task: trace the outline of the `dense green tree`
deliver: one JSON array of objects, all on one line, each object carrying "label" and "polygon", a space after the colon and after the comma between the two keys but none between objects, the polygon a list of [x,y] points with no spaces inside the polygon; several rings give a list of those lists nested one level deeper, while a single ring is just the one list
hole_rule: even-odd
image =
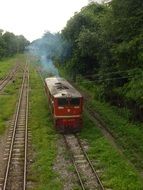
[{"label": "dense green tree", "polygon": [[30,44],[27,40],[23,35],[18,35],[20,36],[16,36],[16,43],[17,47],[16,50],[19,54],[19,52],[22,52],[26,49],[24,48]]},{"label": "dense green tree", "polygon": [[[135,97],[134,101],[138,102],[136,99],[142,100],[140,90],[136,90],[136,92],[140,92],[135,96],[132,92],[142,84],[138,80],[142,75],[137,73],[142,73],[143,63],[143,0],[113,0],[108,4],[103,4],[91,3],[81,9],[81,11],[70,18],[62,32],[57,34],[53,34],[46,32],[42,38],[37,40],[35,44],[38,44],[39,49],[48,57],[55,59],[65,67],[69,75],[75,79],[78,74],[80,74],[84,77],[90,76],[90,80],[94,80],[97,84],[102,86],[103,95],[111,100],[114,93],[115,93],[129,99],[133,99]],[[128,89],[131,93],[127,92]]]},{"label": "dense green tree", "polygon": [[23,52],[25,49],[25,48],[29,43],[24,36],[20,35],[21,36],[17,36],[12,33],[8,32],[4,32],[3,30],[0,30],[0,59],[4,57],[11,56],[17,53]]},{"label": "dense green tree", "polygon": [[[72,61],[70,61],[69,62],[69,66],[71,69],[71,62],[72,62],[73,68],[72,66],[72,71],[82,74],[93,73],[94,69],[96,69],[99,67],[99,63],[98,59],[99,55],[99,51],[101,51],[102,47],[101,42],[100,44],[101,39],[100,28],[100,19],[102,16],[103,12],[106,12],[106,7],[102,5],[92,3],[86,7],[85,7],[80,11],[82,12],[77,13],[68,21],[67,25],[62,32],[62,36],[68,41],[72,48],[71,49],[71,53]],[[73,65],[73,59],[77,61]]]},{"label": "dense green tree", "polygon": [[6,52],[6,56],[10,56],[14,54],[15,53],[17,49],[16,42],[16,37],[13,33],[7,32],[6,31],[3,35],[3,38],[5,42]]}]

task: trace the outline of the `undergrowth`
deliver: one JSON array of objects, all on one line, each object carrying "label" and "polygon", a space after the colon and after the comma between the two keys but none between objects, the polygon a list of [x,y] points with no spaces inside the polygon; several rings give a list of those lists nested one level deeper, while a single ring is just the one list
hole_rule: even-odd
[{"label": "undergrowth", "polygon": [[[15,79],[16,79],[14,83],[12,82],[5,86],[3,90],[0,94],[0,134],[3,134],[5,130],[8,125],[8,123],[12,117],[16,108],[15,106],[18,98],[19,93],[19,89],[22,81],[22,74],[18,72],[15,77]],[[12,68],[16,62],[16,60],[22,62],[24,61],[22,57],[20,56],[15,57],[13,58],[7,59],[3,61],[0,62],[0,76],[6,76],[10,68]]]},{"label": "undergrowth", "polygon": [[34,161],[30,169],[30,172],[28,177],[30,181],[33,181],[34,183],[33,187],[29,189],[38,190],[61,190],[62,188],[62,183],[59,178],[58,174],[53,170],[54,163],[55,157],[56,159],[57,150],[56,146],[57,136],[53,127],[53,120],[52,122],[51,117],[50,110],[49,112],[47,101],[44,92],[44,88],[41,80],[40,77],[35,70],[31,66],[30,79],[30,85],[31,89],[30,96],[30,114],[29,127],[32,133],[32,145],[33,149],[32,154],[33,152],[34,158],[33,156]]},{"label": "undergrowth", "polygon": [[118,145],[122,147],[124,153],[131,162],[136,166],[139,171],[142,171],[143,167],[142,163],[143,153],[143,143],[142,145],[143,139],[143,125],[140,123],[134,123],[130,122],[129,117],[130,119],[130,112],[126,109],[125,108],[119,109],[116,107],[112,106],[105,102],[101,101],[98,100],[94,95],[95,91],[94,90],[94,86],[92,86],[92,90],[88,90],[87,84],[80,82],[78,84],[81,90],[82,90],[86,93],[88,93],[91,98],[89,102],[88,100],[88,107],[89,107],[93,110],[97,111],[100,115],[101,119],[103,119],[107,125],[110,131],[114,132],[113,133],[116,137],[116,141]]},{"label": "undergrowth", "polygon": [[21,54],[17,55],[16,55],[11,58],[5,58],[5,59],[0,61],[0,78],[4,78],[10,71],[14,66],[15,65],[17,64],[15,63],[22,62],[23,62],[23,58],[25,58],[25,56]]},{"label": "undergrowth", "polygon": [[143,185],[142,180],[132,165],[120,154],[110,144],[106,138],[102,135],[100,131],[96,126],[96,124],[91,121],[85,113],[84,116],[84,124],[82,132],[80,134],[81,137],[88,142],[89,146],[89,149],[88,154],[92,161],[96,169],[101,172],[101,179],[106,188],[110,188],[114,190],[128,190],[126,189],[133,190],[141,190],[143,189]]}]

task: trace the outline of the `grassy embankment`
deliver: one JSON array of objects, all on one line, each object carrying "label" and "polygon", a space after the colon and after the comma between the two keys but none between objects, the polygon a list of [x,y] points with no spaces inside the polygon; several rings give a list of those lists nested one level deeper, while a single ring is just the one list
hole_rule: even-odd
[{"label": "grassy embankment", "polygon": [[121,154],[115,149],[101,133],[101,132],[98,128],[97,130],[96,124],[91,121],[85,113],[84,116],[84,124],[83,129],[80,134],[81,137],[88,142],[89,146],[89,149],[88,154],[91,159],[95,164],[95,168],[102,171],[102,176],[101,178],[106,187],[108,187],[114,190],[128,190],[126,189],[133,190],[142,190],[143,188],[143,184],[141,179],[136,171]]},{"label": "grassy embankment", "polygon": [[[97,168],[103,170],[102,179],[106,187],[108,187],[117,190],[128,190],[126,189],[135,190],[139,190],[143,189],[143,185],[142,180],[133,166],[115,149],[101,133],[100,129],[97,129],[96,124],[91,121],[85,113],[84,115],[84,126],[82,131],[80,134],[83,139],[86,139],[89,144],[89,149],[88,153],[90,157],[93,161],[93,163],[95,158],[95,163]],[[137,125],[137,128],[127,120],[129,114],[124,115],[122,112],[117,110],[106,103],[102,103],[94,98],[96,93],[96,88],[94,88],[93,84],[86,85],[85,81],[79,81],[77,84],[83,91],[89,94],[93,98],[89,98],[89,102],[87,103],[92,109],[96,109],[101,115],[103,120],[107,123],[111,130],[115,130],[114,131],[117,137],[117,143],[121,145],[124,149],[125,153],[131,161],[131,156],[134,150],[136,150],[135,141],[139,146],[140,149],[142,146],[141,142],[140,142],[142,138],[142,134],[139,134],[140,129]],[[62,75],[66,76],[62,71]],[[142,163],[138,161],[138,165]],[[96,163],[96,160],[98,160],[98,163]]]},{"label": "grassy embankment", "polygon": [[[15,83],[11,83],[6,86],[4,90],[0,95],[0,134],[1,134],[5,131],[7,124],[7,123],[13,115],[15,110],[15,107],[18,96],[19,90],[21,83],[22,79],[22,75],[21,73],[17,73],[15,79]],[[17,62],[25,63],[25,59],[24,56],[20,56],[18,55],[13,58],[5,59],[5,60],[0,62],[0,77],[2,77],[6,76],[9,71],[16,63]]]},{"label": "grassy embankment", "polygon": [[57,135],[53,127],[53,121],[52,121],[50,112],[48,108],[48,104],[46,98],[44,90],[44,87],[39,75],[38,75],[36,71],[31,66],[30,75],[30,89],[31,87],[30,95],[30,113],[29,128],[32,134],[32,148],[33,162],[30,168],[30,170],[28,178],[29,181],[33,182],[33,187],[28,188],[30,189],[37,190],[62,190],[62,183],[58,177],[59,177],[57,173],[53,170],[54,161],[56,157],[57,149],[56,144],[58,136]]},{"label": "grassy embankment", "polygon": [[107,126],[112,133],[115,134],[117,144],[121,147],[122,147],[123,151],[126,156],[136,167],[139,171],[143,170],[142,160],[143,156],[143,143],[142,145],[143,137],[143,125],[140,123],[131,123],[129,119],[130,115],[129,111],[127,109],[119,108],[112,106],[107,103],[98,101],[95,94],[96,94],[96,86],[95,89],[93,84],[91,87],[91,84],[83,80],[78,83],[80,88],[87,93],[92,97],[91,100],[88,105],[89,106],[94,110],[95,109],[100,115],[102,119],[106,122]]},{"label": "grassy embankment", "polygon": [[17,55],[11,58],[6,58],[1,61],[0,62],[0,78],[4,78],[14,66],[15,64],[22,61],[24,57],[24,55],[20,55],[22,54],[18,55]]}]

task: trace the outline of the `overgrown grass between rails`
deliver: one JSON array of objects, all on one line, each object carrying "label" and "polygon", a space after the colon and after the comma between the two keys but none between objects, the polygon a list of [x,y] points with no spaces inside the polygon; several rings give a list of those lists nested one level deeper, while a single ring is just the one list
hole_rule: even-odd
[{"label": "overgrown grass between rails", "polygon": [[17,80],[15,80],[15,83],[11,83],[6,86],[4,90],[0,95],[0,134],[1,134],[5,131],[6,127],[8,124],[7,122],[10,120],[13,115],[16,108],[16,103],[18,98],[19,92],[20,87],[22,82],[22,75],[19,73],[18,73],[15,78],[17,78]]},{"label": "overgrown grass between rails", "polygon": [[128,112],[125,117],[124,115],[123,117],[123,113],[125,113],[125,109],[122,114],[120,113],[119,109],[111,106],[107,103],[98,101],[94,96],[94,90],[90,91],[87,86],[83,85],[86,84],[81,82],[78,84],[80,88],[81,89],[85,92],[91,95],[91,97],[92,97],[88,103],[88,108],[90,105],[90,108],[94,110],[95,109],[100,115],[107,125],[108,128],[114,133],[116,137],[116,141],[120,147],[121,146],[123,149],[124,153],[131,162],[136,166],[139,171],[142,171],[143,169],[142,159],[143,157],[143,125],[141,124],[136,124],[129,122]]},{"label": "overgrown grass between rails", "polygon": [[110,144],[106,138],[102,135],[100,131],[92,121],[90,121],[90,120],[86,114],[84,114],[84,124],[83,129],[80,134],[81,138],[85,139],[88,141],[89,145],[89,149],[88,154],[97,169],[102,171],[102,173],[101,178],[106,188],[110,188],[114,190],[128,190],[126,189],[133,190],[142,190],[143,188],[143,184],[142,180],[139,176],[135,169],[116,151]]},{"label": "overgrown grass between rails", "polygon": [[[13,83],[8,84],[4,89],[4,90],[0,95],[0,134],[1,134],[5,131],[6,127],[8,124],[7,122],[11,119],[12,115],[13,115],[16,108],[16,102],[19,94],[19,90],[21,85],[22,79],[22,73],[18,72],[15,77],[15,82]],[[15,64],[19,62],[20,63],[25,63],[25,56],[24,54],[20,54],[10,58],[5,59],[2,61],[0,61],[0,78],[6,76],[10,70]]]},{"label": "overgrown grass between rails", "polygon": [[29,180],[34,182],[35,185],[34,185],[32,189],[37,190],[63,190],[62,183],[53,169],[54,161],[56,157],[57,152],[56,143],[57,139],[57,135],[53,127],[53,121],[52,121],[50,112],[48,109],[48,105],[44,92],[44,87],[40,78],[36,71],[31,68],[30,77],[30,85],[31,89],[30,96],[30,112],[29,127],[32,133],[32,145],[33,149],[32,153],[34,154],[34,161],[31,167],[30,168],[30,172],[28,178]]},{"label": "overgrown grass between rails", "polygon": [[15,64],[19,62],[23,62],[25,59],[25,55],[24,54],[21,54],[17,55],[13,56],[15,57],[9,58],[5,58],[4,60],[0,61],[0,78],[5,77],[14,66]]}]

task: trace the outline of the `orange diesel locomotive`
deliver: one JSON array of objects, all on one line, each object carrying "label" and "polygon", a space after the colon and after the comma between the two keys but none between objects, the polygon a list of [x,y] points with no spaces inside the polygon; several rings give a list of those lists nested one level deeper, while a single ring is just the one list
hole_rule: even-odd
[{"label": "orange diesel locomotive", "polygon": [[58,131],[63,132],[79,132],[82,127],[82,120],[83,102],[83,98],[81,94],[67,81],[64,79],[60,77],[51,77],[45,79],[45,87],[48,98],[49,103],[51,108],[54,120],[54,124],[56,128]]}]

